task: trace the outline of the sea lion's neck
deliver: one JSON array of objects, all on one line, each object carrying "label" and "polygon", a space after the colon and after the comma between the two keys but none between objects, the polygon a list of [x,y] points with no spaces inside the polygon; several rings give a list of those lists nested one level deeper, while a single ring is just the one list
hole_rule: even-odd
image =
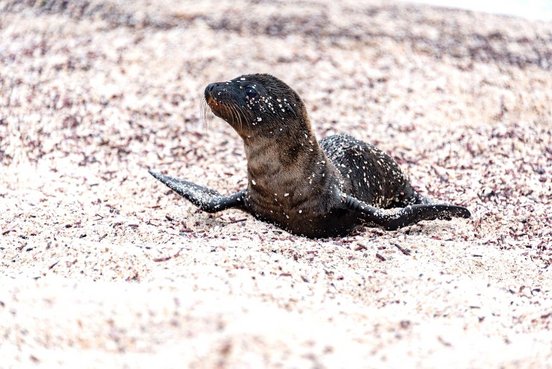
[{"label": "sea lion's neck", "polygon": [[328,173],[332,171],[331,164],[324,153],[320,148],[315,136],[309,128],[287,133],[282,133],[272,136],[258,136],[244,139],[245,151],[248,162],[247,166],[250,192],[257,194],[258,196],[272,199],[275,196],[282,197],[290,201],[294,199],[301,201],[300,197],[308,196],[311,191],[323,191],[327,188]]},{"label": "sea lion's neck", "polygon": [[303,165],[324,155],[319,146],[308,121],[293,120],[282,124],[282,128],[276,127],[273,129],[258,130],[250,136],[243,136],[245,151],[248,163],[248,170],[256,177],[260,177],[264,175],[269,174],[276,170],[283,169],[288,171],[297,166]]}]

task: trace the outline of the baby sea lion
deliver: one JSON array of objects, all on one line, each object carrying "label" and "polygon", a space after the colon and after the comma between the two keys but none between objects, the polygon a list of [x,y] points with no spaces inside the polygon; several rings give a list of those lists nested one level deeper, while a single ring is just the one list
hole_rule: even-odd
[{"label": "baby sea lion", "polygon": [[243,140],[247,159],[248,183],[247,188],[228,196],[185,180],[178,179],[150,171],[153,176],[206,212],[216,212],[231,208],[238,208],[251,214],[258,219],[272,223],[292,233],[309,237],[332,237],[346,234],[359,225],[366,224],[393,230],[425,220],[448,219],[455,217],[470,218],[469,210],[460,206],[434,203],[416,192],[396,162],[388,155],[371,145],[347,135],[336,135],[325,138],[318,142],[313,132],[305,106],[296,92],[282,81],[268,74],[255,74],[241,76],[230,81],[209,84],[205,90],[205,98],[213,113],[230,124]]}]

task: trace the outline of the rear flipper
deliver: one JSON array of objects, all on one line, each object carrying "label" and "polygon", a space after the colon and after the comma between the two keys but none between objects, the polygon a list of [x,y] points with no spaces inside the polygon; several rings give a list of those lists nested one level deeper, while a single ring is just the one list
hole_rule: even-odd
[{"label": "rear flipper", "polygon": [[150,170],[149,173],[155,178],[191,202],[202,210],[211,213],[221,211],[230,208],[239,208],[243,209],[244,205],[244,200],[246,191],[243,190],[228,196],[224,196],[213,190],[193,183],[185,180],[181,180],[173,177],[163,175],[159,173]]},{"label": "rear flipper", "polygon": [[343,200],[345,205],[348,209],[356,212],[361,219],[377,224],[387,230],[395,230],[399,228],[414,224],[420,221],[425,220],[443,219],[448,220],[455,217],[469,218],[471,215],[468,209],[463,207],[453,205],[441,204],[419,204],[409,205],[403,208],[385,210],[373,207],[351,196],[343,194]]}]

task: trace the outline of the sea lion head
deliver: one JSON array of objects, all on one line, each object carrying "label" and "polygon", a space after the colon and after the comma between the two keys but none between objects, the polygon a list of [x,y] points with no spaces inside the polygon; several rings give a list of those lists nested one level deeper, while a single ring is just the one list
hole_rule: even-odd
[{"label": "sea lion head", "polygon": [[210,83],[205,90],[205,100],[215,115],[225,120],[243,137],[251,137],[260,135],[269,136],[307,128],[302,125],[308,125],[306,111],[303,103],[297,93],[286,84],[274,76],[267,74],[252,74],[240,76],[225,82]]}]

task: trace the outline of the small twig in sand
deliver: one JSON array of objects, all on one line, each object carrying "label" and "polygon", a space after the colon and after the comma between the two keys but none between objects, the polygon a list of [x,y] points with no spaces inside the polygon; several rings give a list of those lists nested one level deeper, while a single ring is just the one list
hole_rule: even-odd
[{"label": "small twig in sand", "polygon": [[246,218],[239,218],[237,219],[230,219],[228,222],[228,224],[232,224],[237,223],[244,222],[248,219]]},{"label": "small twig in sand", "polygon": [[164,262],[170,260],[170,259],[178,257],[183,248],[181,248],[173,255],[166,256],[164,257],[157,258],[151,259],[155,262]]},{"label": "small twig in sand", "polygon": [[404,255],[410,256],[411,254],[411,250],[404,248],[397,244],[393,244],[393,246],[397,247]]}]

